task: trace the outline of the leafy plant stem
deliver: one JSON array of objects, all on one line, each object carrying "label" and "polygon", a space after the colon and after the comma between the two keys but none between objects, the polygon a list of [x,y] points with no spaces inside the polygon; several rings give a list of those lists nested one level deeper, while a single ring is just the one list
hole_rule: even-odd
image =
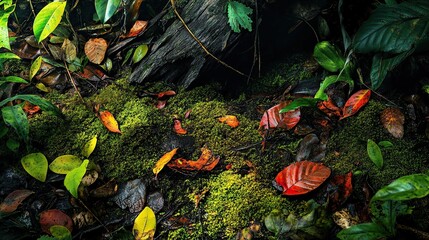
[{"label": "leafy plant stem", "polygon": [[366,84],[365,83],[363,80],[363,78],[362,73],[360,68],[359,68],[355,71],[357,71],[360,83],[364,86],[369,89],[375,94],[392,105],[393,106],[400,108],[398,105],[393,102],[382,95],[376,91],[374,90]]}]

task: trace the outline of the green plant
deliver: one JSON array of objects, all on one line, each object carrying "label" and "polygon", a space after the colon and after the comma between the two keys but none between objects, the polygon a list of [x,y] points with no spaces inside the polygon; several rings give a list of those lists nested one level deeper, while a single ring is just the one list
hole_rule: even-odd
[{"label": "green plant", "polygon": [[231,28],[234,32],[238,33],[242,32],[241,31],[240,27],[249,30],[247,31],[252,31],[252,19],[248,16],[252,14],[253,10],[242,3],[235,1],[229,0],[227,4],[228,20]]}]

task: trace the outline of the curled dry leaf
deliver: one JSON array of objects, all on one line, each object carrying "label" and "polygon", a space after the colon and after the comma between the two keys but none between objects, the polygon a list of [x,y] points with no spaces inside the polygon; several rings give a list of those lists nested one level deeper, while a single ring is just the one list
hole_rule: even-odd
[{"label": "curled dry leaf", "polygon": [[82,212],[80,212],[76,214],[75,213],[72,217],[74,225],[79,229],[83,227],[89,226],[94,224],[96,221],[94,217],[90,212],[86,211]]},{"label": "curled dry leaf", "polygon": [[23,108],[24,112],[28,115],[27,116],[35,115],[33,114],[40,112],[40,110],[41,110],[39,106],[31,104],[30,102],[26,101],[25,102]]},{"label": "curled dry leaf", "polygon": [[85,79],[91,81],[99,81],[104,79],[107,77],[103,71],[89,64],[85,66],[82,72],[76,73],[80,78]]},{"label": "curled dry leaf", "polygon": [[266,130],[279,127],[282,128],[286,128],[287,130],[291,129],[296,126],[299,121],[301,116],[300,111],[299,109],[294,110],[284,113],[280,114],[279,111],[290,103],[290,101],[288,102],[283,102],[279,104],[278,104],[264,112],[263,116],[262,116],[259,127],[259,130],[263,130],[262,129]]},{"label": "curled dry leaf", "polygon": [[342,209],[342,210],[335,212],[332,217],[335,223],[343,229],[346,229],[350,227],[359,223],[359,217],[357,216],[352,216],[348,209]]},{"label": "curled dry leaf", "polygon": [[211,171],[218,163],[221,157],[217,156],[213,156],[212,151],[205,146],[201,149],[202,153],[198,160],[195,161],[191,160],[187,160],[182,158],[176,159],[173,161],[167,164],[167,166],[173,169],[179,170],[192,171]]},{"label": "curled dry leaf", "polygon": [[383,125],[387,130],[390,134],[396,138],[402,138],[404,134],[404,127],[405,117],[403,113],[402,113],[400,109],[392,107],[389,107],[382,111],[380,118]]},{"label": "curled dry leaf", "polygon": [[63,212],[57,209],[49,209],[51,210],[47,210],[40,213],[40,217],[39,221],[42,231],[46,233],[50,234],[50,228],[55,225],[58,225],[65,226],[71,233],[73,229],[73,222],[71,218]]},{"label": "curled dry leaf", "polygon": [[157,176],[157,175],[163,168],[172,158],[176,153],[178,149],[179,148],[176,148],[165,154],[158,160],[153,169],[153,173]]},{"label": "curled dry leaf", "polygon": [[369,100],[371,95],[371,90],[367,89],[363,89],[365,90],[360,90],[353,94],[347,101],[344,106],[343,110],[343,114],[340,120],[345,119],[343,118],[349,117],[353,115],[359,111]]},{"label": "curled dry leaf", "polygon": [[129,209],[130,212],[133,213],[141,211],[145,205],[146,202],[147,188],[145,184],[142,179],[136,179],[120,184],[117,195],[113,199],[118,206],[122,209],[130,208]]},{"label": "curled dry leaf", "polygon": [[277,174],[275,181],[277,185],[281,187],[283,191],[283,195],[293,196],[294,195],[300,195],[305,194],[315,189],[323,183],[331,174],[331,170],[327,167],[322,164],[308,161],[300,161],[302,162],[297,162],[290,165]]},{"label": "curled dry leaf", "polygon": [[172,90],[168,90],[168,91],[161,92],[155,95],[157,97],[158,101],[156,107],[156,108],[161,109],[165,107],[167,103],[168,98],[172,97],[172,96],[176,95],[176,92]]},{"label": "curled dry leaf", "polygon": [[141,20],[137,20],[134,24],[130,30],[128,34],[120,36],[122,37],[120,38],[128,38],[137,36],[140,33],[146,29],[148,22],[146,21]]},{"label": "curled dry leaf", "polygon": [[25,190],[16,190],[7,195],[7,196],[0,205],[0,212],[5,213],[9,213],[14,212],[23,201],[29,196],[35,192],[28,190],[23,189]]},{"label": "curled dry leaf", "polygon": [[222,123],[224,123],[228,125],[232,128],[234,128],[238,127],[240,123],[239,122],[236,116],[230,115],[226,115],[226,116],[218,118],[218,121]]},{"label": "curled dry leaf", "polygon": [[101,64],[101,63],[104,59],[105,55],[108,45],[106,40],[102,38],[90,38],[85,44],[84,49],[85,53],[88,58],[89,61],[96,64]]},{"label": "curled dry leaf", "polygon": [[178,119],[174,119],[174,128],[173,128],[175,133],[182,135],[186,134],[187,132],[187,130],[183,129],[181,125],[181,121]]}]

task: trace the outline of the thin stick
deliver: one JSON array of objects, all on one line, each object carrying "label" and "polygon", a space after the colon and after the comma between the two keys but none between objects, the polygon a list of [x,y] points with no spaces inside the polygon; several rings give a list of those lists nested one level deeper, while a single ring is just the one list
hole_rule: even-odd
[{"label": "thin stick", "polygon": [[362,85],[363,85],[367,88],[371,90],[373,92],[378,96],[388,102],[394,106],[399,107],[398,105],[393,102],[377,92],[370,87],[364,83],[363,78],[361,71],[360,67],[359,69],[358,67],[357,71],[359,78],[360,81]]},{"label": "thin stick", "polygon": [[71,75],[66,62],[64,60],[63,62],[66,69],[66,71],[68,75],[69,79],[78,95],[84,105],[86,105],[85,101],[80,93],[80,91],[78,90],[76,85],[74,81],[72,76]]},{"label": "thin stick", "polygon": [[170,0],[173,10],[175,14],[179,19],[185,28],[192,37],[200,46],[204,51],[205,53],[214,59],[222,65],[237,73],[238,74],[243,76],[248,77],[247,75],[229,65],[218,58],[211,53],[204,45],[195,35],[190,29],[185,22],[178,12],[175,5],[175,0]]},{"label": "thin stick", "polygon": [[78,200],[80,204],[82,204],[91,215],[93,215],[94,218],[104,227],[107,232],[110,232],[108,228],[106,226],[92,211],[86,206],[82,200],[78,199],[76,200]]},{"label": "thin stick", "polygon": [[[256,17],[255,15],[256,20],[255,33],[254,43],[253,45],[254,49],[253,60],[252,65],[250,71],[248,75],[247,83],[249,83],[251,75],[252,75],[254,67],[256,63],[259,59],[258,57],[258,53],[260,54],[258,47],[259,35],[259,31],[258,12],[258,5],[257,0],[255,0],[255,11]],[[257,65],[260,66],[260,64]]]}]

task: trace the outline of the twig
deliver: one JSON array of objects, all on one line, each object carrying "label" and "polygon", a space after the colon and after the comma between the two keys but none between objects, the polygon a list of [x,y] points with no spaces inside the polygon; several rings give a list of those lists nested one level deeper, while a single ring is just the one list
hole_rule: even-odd
[{"label": "twig", "polygon": [[247,75],[229,65],[218,58],[209,51],[204,45],[195,35],[190,29],[187,25],[183,19],[180,15],[175,5],[175,0],[170,0],[171,5],[175,14],[179,19],[187,31],[192,37],[200,46],[204,51],[205,53],[214,59],[222,65],[238,74],[243,76],[248,77]]},{"label": "twig", "polygon": [[360,81],[362,85],[363,85],[367,88],[371,90],[373,92],[378,96],[388,102],[394,106],[399,107],[398,105],[393,102],[377,92],[366,84],[365,83],[363,80],[363,75],[362,77],[361,69],[359,68],[355,71],[357,71],[359,78]]},{"label": "twig", "polygon": [[63,62],[66,69],[67,74],[69,78],[69,79],[78,95],[84,105],[86,106],[86,105],[85,101],[80,93],[80,91],[78,90],[73,78],[71,75],[66,62],[64,60]]},{"label": "twig", "polygon": [[304,18],[300,18],[301,20],[302,21],[308,25],[310,27],[314,34],[317,42],[320,42],[319,38],[315,30],[311,24]]},{"label": "twig", "polygon": [[82,200],[78,199],[76,200],[78,200],[80,204],[82,204],[87,211],[101,224],[107,232],[110,232],[108,228],[106,226],[92,211],[86,206]]},{"label": "twig", "polygon": [[[254,67],[257,61],[259,62],[258,66],[260,67],[260,61],[259,60],[260,54],[258,46],[259,46],[258,41],[259,43],[259,32],[258,9],[258,5],[257,0],[255,0],[255,17],[256,21],[255,28],[255,35],[253,47],[254,47],[254,52],[252,66],[251,66],[249,74],[248,73],[247,83],[249,83],[251,75],[252,75]],[[260,73],[260,68],[259,69],[259,75]],[[259,52],[259,56],[258,54]]]},{"label": "twig", "polygon": [[429,239],[429,233],[413,228],[412,227],[400,224],[397,224],[397,228],[403,230],[414,233],[418,239]]}]

